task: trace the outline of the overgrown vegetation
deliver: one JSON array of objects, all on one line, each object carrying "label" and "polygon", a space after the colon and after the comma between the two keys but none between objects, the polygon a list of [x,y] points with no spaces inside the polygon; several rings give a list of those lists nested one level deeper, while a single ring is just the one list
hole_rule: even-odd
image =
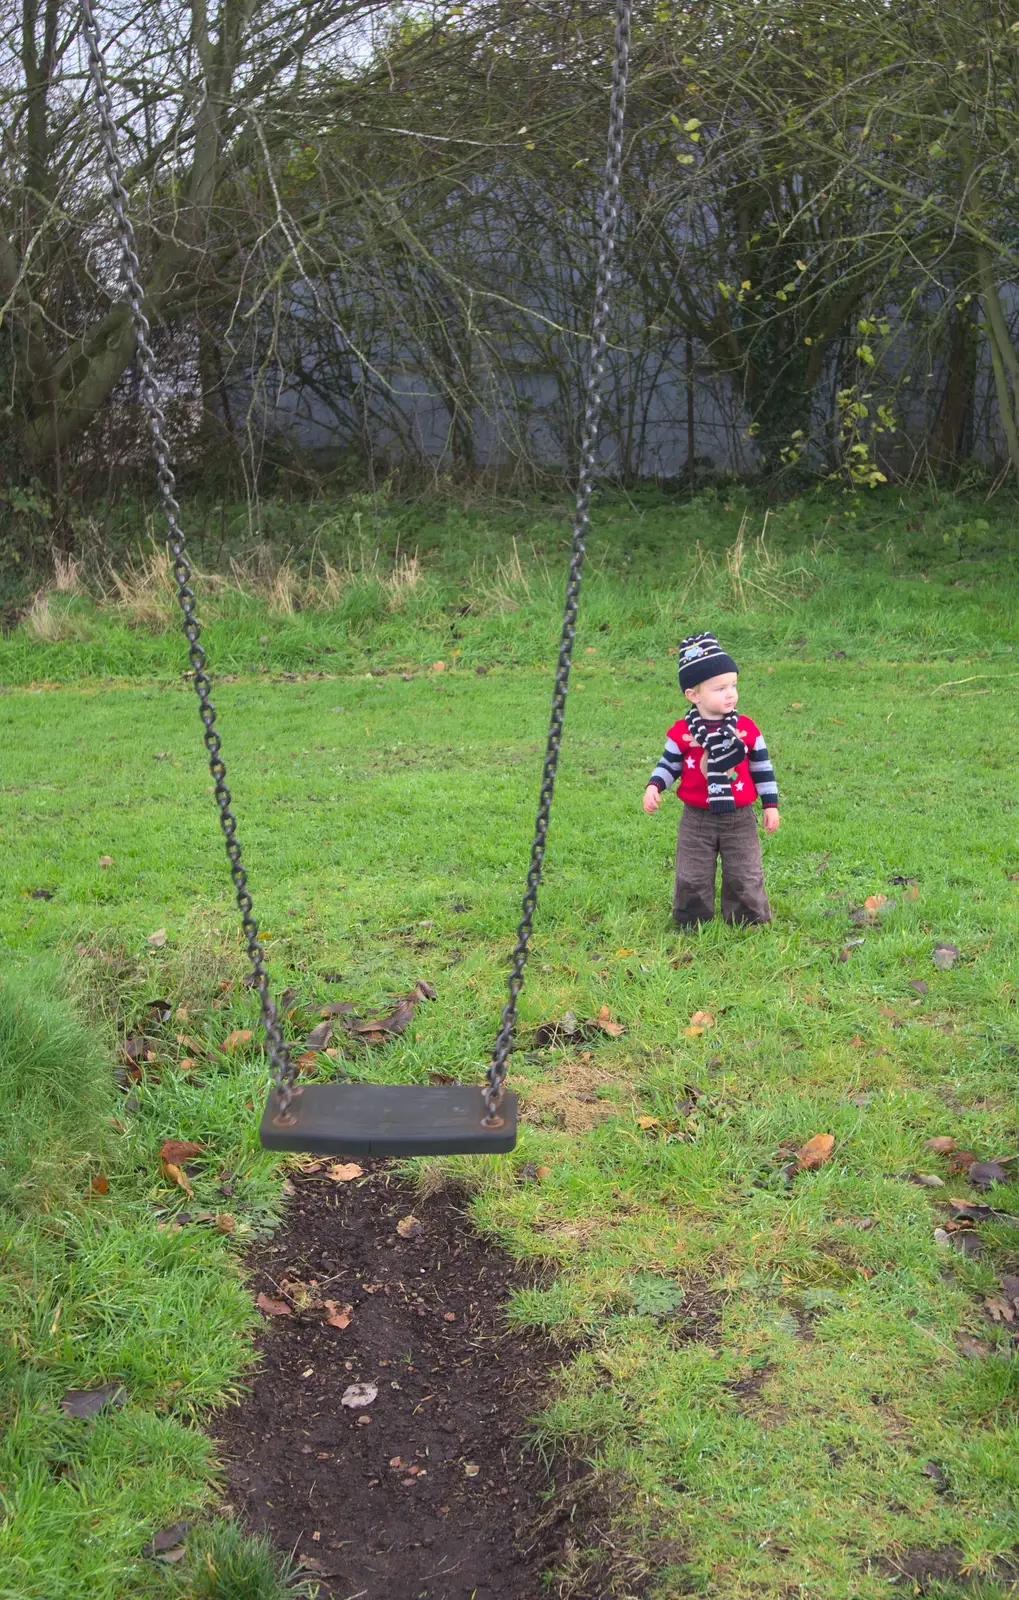
[{"label": "overgrown vegetation", "polygon": [[[600,1566],[621,1596],[646,1572],[649,1594],[874,1600],[914,1582],[947,1600],[1009,1593],[1017,1548],[1015,1307],[1002,1280],[1019,1275],[1015,1152],[1016,852],[1009,750],[1015,734],[1015,573],[1005,522],[959,502],[897,503],[890,497],[769,515],[714,501],[684,514],[689,556],[677,561],[673,508],[602,498],[547,869],[514,1075],[525,1105],[521,1145],[511,1161],[434,1163],[426,1180],[465,1182],[480,1226],[550,1271],[546,1287],[517,1297],[510,1315],[584,1347],[534,1434],[541,1449],[583,1453],[615,1491]],[[8,862],[0,925],[9,962],[34,963],[49,950],[86,963],[106,1031],[146,1038],[117,1097],[105,1196],[90,1193],[92,1168],[66,1157],[67,1199],[11,1230],[5,1458],[0,1594],[128,1597],[175,1591],[138,1552],[156,1529],[197,1516],[210,1497],[210,1446],[193,1424],[239,1383],[252,1311],[233,1253],[272,1217],[279,1186],[254,1139],[265,1076],[213,811],[176,634],[117,616],[128,595],[71,601],[86,636],[57,645],[19,627],[2,646],[7,763],[0,822]],[[295,989],[294,1038],[338,995],[367,1010],[425,977],[438,992],[397,1042],[353,1050],[345,1071],[402,1082],[479,1073],[493,1033],[519,901],[547,708],[562,525],[546,511],[464,513],[417,512],[419,581],[390,602],[396,530],[387,513],[368,529],[369,575],[356,564],[333,609],[277,611],[230,576],[206,599],[212,656],[238,676],[216,686],[231,780],[276,984]],[[773,927],[679,938],[669,923],[670,820],[642,816],[639,794],[677,707],[675,639],[703,620],[717,625],[742,666],[742,703],[767,732],[783,793],[783,828],[765,844]],[[93,1424],[65,1422],[56,1408],[68,1386],[124,1384],[129,1402]],[[541,1045],[538,1024],[605,1008],[624,1034]],[[164,1138],[198,1142],[187,1195],[158,1162]],[[1009,1159],[989,1192],[969,1186],[964,1155]],[[306,573],[319,513],[289,538],[294,572]],[[360,623],[341,613],[350,585],[379,590]],[[833,1139],[827,1160],[798,1170],[797,1154],[819,1133]],[[958,1199],[994,1208],[953,1234]],[[579,1587],[593,1552],[576,1552],[559,1588]],[[946,968],[933,961],[938,942],[959,950]],[[318,547],[345,571],[346,549]],[[83,1515],[102,1536],[81,1541]]]}]

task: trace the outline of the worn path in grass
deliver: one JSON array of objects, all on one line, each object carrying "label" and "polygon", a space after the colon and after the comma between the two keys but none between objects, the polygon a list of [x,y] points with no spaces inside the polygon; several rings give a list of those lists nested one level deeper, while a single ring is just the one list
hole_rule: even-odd
[{"label": "worn path in grass", "polygon": [[[671,659],[611,670],[592,659],[578,671],[523,1025],[606,1006],[627,1028],[618,1041],[523,1053],[516,1065],[526,1116],[518,1155],[503,1164],[448,1163],[478,1185],[473,1214],[520,1255],[552,1263],[555,1281],[511,1298],[511,1318],[588,1344],[538,1429],[540,1443],[586,1451],[618,1495],[619,1594],[634,1582],[643,1551],[670,1549],[674,1563],[648,1580],[657,1595],[877,1597],[900,1569],[939,1572],[953,1595],[965,1574],[1002,1575],[1019,1536],[1015,1361],[1008,1322],[992,1323],[983,1307],[1002,1273],[1019,1271],[1019,1231],[1002,1219],[982,1224],[983,1259],[967,1259],[934,1240],[949,1196],[967,1191],[924,1141],[946,1135],[983,1158],[1015,1153],[1016,823],[1014,683],[997,663],[799,662],[745,673],[742,705],[767,731],[783,792],[783,829],[765,845],[774,927],[679,940],[667,920],[674,809],[645,819],[639,795],[676,707]],[[439,991],[404,1039],[349,1069],[404,1080],[477,1072],[493,1027],[525,859],[546,701],[545,676],[523,671],[288,682],[242,679],[219,690],[231,773],[273,966],[309,1007],[339,993],[366,1008],[423,976]],[[0,701],[6,752],[0,818],[6,862],[0,937],[23,957],[54,945],[121,946],[136,963],[135,994],[193,982],[204,961],[229,971],[237,947],[188,690],[154,686],[7,693]],[[262,1071],[257,1056],[214,1052],[226,1029],[252,1023],[246,1000],[228,995],[195,1017],[187,1042],[166,1041],[158,1117],[166,1130],[235,1151],[241,1118],[249,1161]],[[787,1181],[789,1154],[820,1131],[836,1138],[830,1162]],[[890,897],[875,926],[851,926],[848,908],[879,892]],[[690,1339],[684,1307],[713,1307],[704,1335]],[[1003,1184],[990,1197],[1002,1212],[1019,1213],[1019,1185]],[[931,963],[936,940],[961,950],[950,972]],[[685,1032],[697,1009],[715,1018],[702,1035]],[[201,1061],[201,1082],[173,1065],[183,1055]],[[944,1190],[910,1183],[917,1172],[949,1180]],[[890,879],[916,879],[915,900]]]}]

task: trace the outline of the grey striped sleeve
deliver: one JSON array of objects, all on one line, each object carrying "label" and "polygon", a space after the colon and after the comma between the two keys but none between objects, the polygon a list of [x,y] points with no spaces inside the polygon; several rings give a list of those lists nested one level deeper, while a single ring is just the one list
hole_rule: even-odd
[{"label": "grey striped sleeve", "polygon": [[760,734],[748,755],[749,770],[763,807],[778,807],[778,791],[776,777],[763,735]]},{"label": "grey striped sleeve", "polygon": [[667,738],[663,754],[651,775],[648,783],[657,786],[660,792],[664,792],[677,782],[681,774],[683,765],[683,753],[678,745],[671,738]]}]

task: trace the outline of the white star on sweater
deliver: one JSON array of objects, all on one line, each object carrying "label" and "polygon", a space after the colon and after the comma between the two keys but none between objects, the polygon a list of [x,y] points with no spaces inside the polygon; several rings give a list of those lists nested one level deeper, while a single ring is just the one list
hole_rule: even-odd
[{"label": "white star on sweater", "polygon": [[735,783],[734,787],[737,792],[741,792],[744,787],[744,782],[741,780]]},{"label": "white star on sweater", "polygon": [[687,758],[686,763],[687,768],[691,769],[695,768],[697,764],[695,759],[692,756]]}]

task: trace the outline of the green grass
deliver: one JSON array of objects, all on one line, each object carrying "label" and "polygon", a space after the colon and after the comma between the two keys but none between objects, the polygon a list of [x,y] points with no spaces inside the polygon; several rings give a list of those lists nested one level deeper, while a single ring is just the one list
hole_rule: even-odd
[{"label": "green grass", "polygon": [[[233,1252],[225,1235],[209,1228],[171,1231],[177,1202],[160,1178],[157,1155],[162,1132],[172,1132],[180,1112],[143,1088],[135,1117],[124,1117],[114,1086],[112,1054],[99,1030],[77,1019],[65,987],[51,980],[45,962],[41,972],[24,967],[0,983],[0,1146],[3,1295],[0,1304],[0,1593],[7,1600],[94,1600],[181,1595],[219,1600],[283,1600],[282,1563],[220,1519],[193,1535],[181,1569],[142,1557],[142,1548],[160,1529],[207,1515],[217,1500],[214,1450],[194,1419],[236,1395],[246,1367],[253,1308],[240,1280],[236,1247],[252,1237],[254,1218],[274,1202],[276,1188],[246,1129],[217,1142],[222,1158],[239,1163]],[[121,1383],[125,1402],[92,1421],[69,1419],[59,1407],[66,1390]],[[213,1169],[204,1160],[195,1178],[195,1203],[224,1212]]]},{"label": "green grass", "polygon": [[[941,1584],[942,1596],[1009,1592],[994,1564],[1019,1545],[1017,1371],[1008,1335],[982,1311],[999,1273],[1019,1271],[1019,1231],[1002,1221],[983,1226],[984,1260],[968,1261],[934,1242],[945,1194],[907,1181],[917,1171],[949,1176],[924,1140],[947,1133],[985,1159],[1015,1150],[1017,797],[1010,751],[1019,729],[1010,647],[1018,584],[1002,526],[971,530],[982,512],[929,506],[920,516],[966,523],[977,558],[872,500],[855,509],[886,524],[861,530],[814,557],[780,516],[779,566],[748,568],[763,587],[743,611],[726,566],[740,507],[708,506],[696,528],[713,549],[684,600],[673,554],[640,548],[630,577],[608,558],[585,614],[522,1026],[607,1005],[628,1031],[579,1053],[523,1050],[514,1065],[526,1112],[518,1154],[508,1162],[439,1164],[472,1182],[476,1219],[522,1258],[545,1257],[552,1276],[510,1306],[513,1319],[587,1342],[534,1431],[543,1449],[586,1452],[616,1495],[613,1546],[652,1570],[658,1600],[686,1592],[732,1600],[885,1596],[902,1551],[954,1548],[967,1578]],[[66,1581],[62,1596],[167,1593],[173,1577],[139,1576],[139,1545],[208,1495],[209,1450],[188,1421],[242,1380],[250,1309],[233,1265],[242,1235],[158,1231],[174,1203],[154,1159],[166,1135],[204,1143],[193,1206],[220,1211],[219,1172],[235,1173],[230,1209],[251,1229],[265,1224],[276,1191],[254,1137],[264,1069],[257,1050],[221,1051],[230,1029],[253,1025],[250,997],[228,983],[243,970],[193,704],[171,636],[124,629],[80,600],[91,641],[59,648],[16,634],[2,648],[7,683],[66,683],[40,692],[12,686],[0,702],[6,749],[0,832],[7,859],[0,936],[14,961],[77,949],[111,1021],[133,1021],[157,993],[189,1013],[155,1032],[160,1081],[145,1077],[108,1169],[117,1224],[94,1201],[68,1211],[37,1270],[21,1257],[10,1384],[23,1386],[20,1444],[0,1469],[5,1491],[27,1497],[18,1551],[33,1573],[71,1558],[73,1520],[45,1462],[56,1448],[88,1451],[88,1482],[73,1508],[105,1529],[90,1588]],[[458,657],[447,646],[455,556],[435,557],[435,612],[386,611],[353,637],[329,611],[274,618],[255,600],[221,600],[210,649],[239,668],[251,638],[273,637],[273,665],[299,671],[309,637],[332,641],[331,677],[280,681],[246,673],[217,689],[231,780],[273,970],[299,989],[298,1033],[325,997],[375,1004],[422,976],[439,991],[403,1039],[350,1068],[398,1081],[480,1072],[497,1016],[522,884],[547,708],[555,597],[526,566],[513,612],[483,597],[473,523]],[[742,705],[766,731],[783,793],[783,828],[764,844],[774,926],[679,939],[668,920],[675,803],[646,819],[639,796],[678,705],[671,648],[686,621],[718,628],[741,662]],[[72,1436],[52,1411],[61,1387],[116,1377],[128,1385],[133,1404]],[[832,1162],[785,1185],[785,1154],[821,1131],[836,1137]],[[848,907],[878,892],[895,898],[876,927],[851,927]],[[611,551],[642,538],[636,510],[613,503]],[[161,1479],[117,1470],[125,1451],[163,1465]],[[54,1593],[7,1576],[0,1544],[0,1596]],[[961,948],[953,971],[933,968],[937,939]],[[998,1189],[994,1204],[1019,1214],[1019,1183]],[[694,1010],[717,1018],[702,1037],[685,1033]],[[183,1313],[201,1291],[201,1340]],[[988,1345],[977,1360],[960,1350],[965,1334]],[[795,577],[812,559],[826,565],[818,582]],[[176,1496],[159,1497],[174,1450]],[[521,1175],[525,1162],[552,1169],[539,1184]],[[888,881],[916,878],[916,901]],[[923,1471],[937,1461],[949,1493]]]}]

